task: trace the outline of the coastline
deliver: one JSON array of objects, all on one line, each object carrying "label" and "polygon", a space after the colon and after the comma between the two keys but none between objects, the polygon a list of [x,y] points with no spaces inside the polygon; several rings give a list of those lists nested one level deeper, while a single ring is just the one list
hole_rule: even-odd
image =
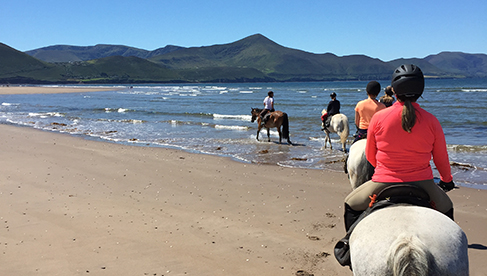
[{"label": "coastline", "polygon": [[[333,246],[344,234],[343,219],[343,200],[351,189],[346,174],[319,170],[286,168],[270,165],[245,164],[223,157],[192,153],[171,149],[141,147],[94,141],[68,135],[9,125],[0,125],[1,183],[0,203],[2,228],[0,234],[4,264],[0,268],[1,275],[22,275],[35,273],[39,275],[79,275],[241,275],[295,275],[300,269],[317,275],[351,275],[350,271],[337,263],[333,255]],[[455,220],[465,232],[469,240],[470,275],[487,275],[487,238],[484,233],[487,223],[487,191],[461,187],[448,193],[455,205]]]}]

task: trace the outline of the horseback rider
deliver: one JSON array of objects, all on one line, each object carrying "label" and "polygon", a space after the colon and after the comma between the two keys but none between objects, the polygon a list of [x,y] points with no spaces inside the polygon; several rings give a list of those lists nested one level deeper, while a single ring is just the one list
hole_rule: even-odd
[{"label": "horseback rider", "polygon": [[273,91],[269,91],[268,94],[268,96],[264,99],[263,104],[264,104],[264,108],[260,114],[261,120],[264,125],[267,121],[268,116],[267,118],[265,115],[269,112],[273,112],[275,111],[274,106],[274,97],[273,99],[274,94]]},{"label": "horseback rider", "polygon": [[376,98],[380,92],[381,88],[380,84],[376,81],[372,81],[367,84],[366,90],[368,97],[367,99],[358,102],[355,108],[355,124],[357,128],[357,133],[353,142],[353,143],[361,139],[366,138],[369,125],[370,121],[374,114],[380,110],[387,108],[384,104],[377,101]]},{"label": "horseback rider", "polygon": [[324,130],[330,126],[331,119],[333,115],[341,113],[340,112],[340,103],[336,98],[337,94],[334,92],[330,94],[331,100],[328,104],[326,111],[321,117],[322,122],[322,126],[321,130],[323,131]]},{"label": "horseback rider", "polygon": [[383,103],[386,107],[390,107],[395,101],[394,97],[394,93],[392,90],[392,86],[388,86],[384,89],[384,93],[385,93],[381,98],[380,96],[379,102]]},{"label": "horseback rider", "polygon": [[[441,125],[435,116],[421,108],[416,102],[423,92],[424,88],[424,77],[420,67],[410,64],[402,65],[395,70],[392,77],[392,84],[397,100],[392,106],[376,113],[372,118],[368,127],[366,150],[366,159],[376,168],[371,180],[363,184],[351,192],[345,199],[345,226],[347,230],[364,210],[369,206],[369,195],[371,199],[386,187],[396,184],[409,184],[423,189],[429,196],[432,207],[453,219],[453,203],[445,192],[454,188],[445,138]],[[430,164],[431,156],[440,174],[441,178],[439,186],[433,181],[433,173]]]}]

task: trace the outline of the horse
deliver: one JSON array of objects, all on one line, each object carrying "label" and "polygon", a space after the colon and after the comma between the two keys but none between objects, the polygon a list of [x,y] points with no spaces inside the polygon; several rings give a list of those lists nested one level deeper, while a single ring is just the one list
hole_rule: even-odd
[{"label": "horse", "polygon": [[353,231],[349,239],[350,249],[351,267],[355,276],[370,275],[427,275],[450,276],[469,275],[468,250],[468,243],[466,235],[454,221],[440,212],[430,208],[408,205],[398,205],[378,210],[372,213],[359,222]]},{"label": "horse", "polygon": [[[394,206],[381,209],[373,212],[360,221],[355,227],[349,239],[351,266],[354,275],[358,276],[365,275],[469,275],[468,256],[468,242],[465,233],[453,220],[436,210],[430,208],[404,204]],[[365,157],[366,138],[354,143],[350,148],[347,164],[347,168],[352,188],[355,189],[371,178],[367,170],[367,161]]]},{"label": "horse", "polygon": [[[259,140],[259,135],[260,131],[264,126],[267,130],[268,142],[270,142],[270,128],[277,128],[279,135],[279,143],[282,143],[282,138],[287,140],[288,144],[292,144],[289,135],[289,121],[288,116],[285,112],[277,111],[271,112],[268,119],[265,124],[263,124],[260,115],[262,109],[255,108],[251,108],[251,116],[252,114],[251,120],[252,124],[257,119],[258,127],[256,139]],[[280,130],[282,126],[282,131]]]},{"label": "horse", "polygon": [[[331,139],[330,137],[330,133],[336,133],[340,136],[340,140],[342,145],[342,149],[345,153],[346,151],[346,141],[348,137],[349,133],[349,124],[347,116],[343,114],[337,114],[333,115],[330,122],[330,126],[324,129],[323,131],[324,131],[326,135],[325,140],[325,147],[324,145],[325,149],[328,141],[330,145],[330,149],[332,149]],[[327,112],[325,108],[322,112],[322,115]]]},{"label": "horse", "polygon": [[370,179],[367,166],[367,160],[365,155],[366,139],[361,139],[352,144],[349,150],[348,156],[345,165],[345,173],[348,173],[349,179],[352,189],[355,189]]}]

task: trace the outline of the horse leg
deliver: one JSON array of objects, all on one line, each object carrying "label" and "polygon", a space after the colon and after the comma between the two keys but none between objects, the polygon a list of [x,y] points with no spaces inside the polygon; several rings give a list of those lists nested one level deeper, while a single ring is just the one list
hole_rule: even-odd
[{"label": "horse leg", "polygon": [[324,146],[325,150],[327,146],[327,141],[328,135],[325,130],[325,137]]},{"label": "horse leg", "polygon": [[260,122],[259,120],[258,122],[259,126],[258,127],[256,138],[257,142],[259,139],[259,134],[261,129]]},{"label": "horse leg", "polygon": [[268,127],[267,130],[268,142],[270,142],[270,130]]},{"label": "horse leg", "polygon": [[338,136],[339,135],[342,145],[342,149],[344,153],[348,152],[346,150],[346,138],[343,137],[343,133],[341,132],[337,132]]},{"label": "horse leg", "polygon": [[327,141],[330,145],[330,149],[332,149],[332,145],[330,136],[330,132],[326,131],[325,132],[326,135],[325,140],[325,150],[326,148]]},{"label": "horse leg", "polygon": [[277,129],[279,136],[279,144],[283,143],[282,142],[282,133],[280,127],[277,127]]}]

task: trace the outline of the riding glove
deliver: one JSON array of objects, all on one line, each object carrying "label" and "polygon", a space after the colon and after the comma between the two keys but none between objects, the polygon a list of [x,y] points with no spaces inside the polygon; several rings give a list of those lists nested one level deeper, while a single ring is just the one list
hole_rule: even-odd
[{"label": "riding glove", "polygon": [[446,192],[450,191],[450,190],[454,189],[455,185],[453,181],[449,182],[444,182],[440,180],[440,183],[438,184],[440,188],[441,188]]}]

